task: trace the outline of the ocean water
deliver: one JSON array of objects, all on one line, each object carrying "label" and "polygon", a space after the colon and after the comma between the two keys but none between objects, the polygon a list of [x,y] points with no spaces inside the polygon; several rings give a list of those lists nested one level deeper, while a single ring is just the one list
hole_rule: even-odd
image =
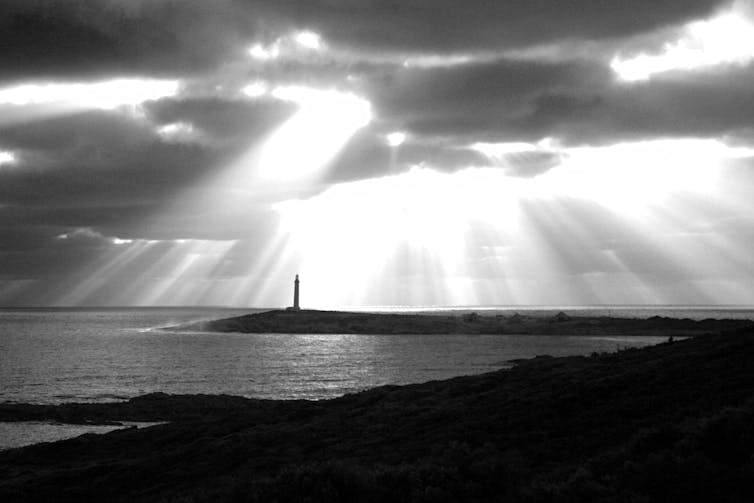
[{"label": "ocean water", "polygon": [[[485,372],[510,365],[510,360],[548,354],[552,356],[582,354],[657,343],[663,339],[647,337],[453,335],[347,335],[184,333],[163,331],[159,328],[193,321],[245,314],[251,310],[176,308],[125,309],[0,309],[0,401],[54,403],[75,401],[94,402],[120,400],[155,391],[174,393],[223,393],[261,398],[288,399],[324,399],[384,384],[405,384]],[[648,316],[752,318],[754,313],[751,309],[629,308],[570,308],[570,314]],[[479,308],[491,313],[525,312],[538,316],[550,315],[562,308]]]},{"label": "ocean water", "polygon": [[[553,356],[586,354],[661,343],[665,338],[626,336],[379,335],[251,334],[184,332],[165,331],[160,328],[194,321],[246,314],[255,310],[184,308],[134,308],[130,309],[0,309],[0,402],[52,403],[117,401],[156,391],[171,393],[222,393],[259,398],[284,399],[325,399],[385,384],[407,384],[485,372],[512,366],[511,360],[547,354]],[[754,310],[742,308],[565,308],[556,306],[547,308],[519,308],[483,307],[472,309],[490,314],[511,314],[518,311],[534,316],[549,316],[562,309],[572,314],[648,317],[656,315],[695,318],[754,318]],[[0,424],[0,449],[73,436],[86,432],[109,432],[109,427],[80,427],[42,423]],[[427,312],[465,311],[470,308],[439,308]],[[382,308],[378,310],[401,311],[395,308]]]},{"label": "ocean water", "polygon": [[50,442],[78,436],[89,433],[102,434],[128,427],[135,426],[140,428],[163,423],[129,422],[123,422],[121,426],[60,424],[60,423],[36,421],[26,421],[24,422],[0,422],[0,450],[9,449],[45,442]]}]

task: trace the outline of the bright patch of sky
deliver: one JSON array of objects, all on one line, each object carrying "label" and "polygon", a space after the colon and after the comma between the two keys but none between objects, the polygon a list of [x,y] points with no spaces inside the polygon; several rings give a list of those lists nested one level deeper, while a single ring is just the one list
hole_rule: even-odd
[{"label": "bright patch of sky", "polygon": [[177,122],[175,123],[166,124],[157,128],[157,134],[165,140],[168,141],[189,141],[197,137],[197,131],[191,123],[183,122]]},{"label": "bright patch of sky", "polygon": [[60,234],[56,236],[56,239],[61,240],[66,240],[74,238],[87,238],[94,239],[105,238],[102,234],[94,230],[90,227],[81,227],[73,230],[69,232]]},{"label": "bright patch of sky", "polygon": [[268,88],[266,84],[262,82],[258,81],[247,85],[242,90],[245,95],[249,97],[254,98],[259,97],[264,95],[268,92]]},{"label": "bright patch of sky", "polygon": [[111,238],[111,242],[117,245],[130,244],[134,241],[130,239],[123,239],[115,237]]},{"label": "bright patch of sky", "polygon": [[[579,200],[588,204],[597,203],[628,226],[640,224],[647,240],[657,240],[658,247],[667,237],[657,209],[671,196],[689,192],[706,201],[716,196],[716,178],[729,160],[754,156],[754,150],[731,147],[717,140],[689,139],[624,143],[603,147],[564,148],[564,163],[537,177],[528,179],[507,176],[504,170],[493,168],[469,168],[448,174],[418,166],[402,174],[334,185],[314,198],[286,201],[275,206],[283,218],[282,229],[291,237],[287,244],[301,258],[298,270],[306,277],[322,304],[357,303],[373,297],[361,285],[382,285],[387,281],[385,271],[404,261],[415,266],[415,274],[427,274],[438,283],[430,285],[440,304],[473,302],[481,292],[460,284],[475,277],[467,246],[483,238],[474,231],[481,225],[504,243],[487,265],[507,271],[506,277],[494,279],[498,287],[509,282],[510,291],[500,294],[500,299],[536,299],[542,285],[526,283],[523,278],[547,278],[554,281],[566,272],[560,254],[585,253],[580,247],[591,241],[590,230],[560,214],[562,232],[574,232],[573,250],[560,250],[552,256],[522,212],[525,206],[563,208]],[[605,256],[603,266],[627,277],[623,294],[594,278],[595,295],[602,298],[653,300],[659,293],[633,274],[620,255],[610,262],[610,250],[590,250],[596,256]],[[677,253],[684,267],[699,268],[700,255]],[[503,144],[499,151],[520,152],[526,144]],[[427,302],[427,295],[408,299],[409,302]],[[386,299],[396,295],[388,283]],[[669,258],[675,252],[671,247],[665,251]],[[418,264],[426,264],[426,272]]]},{"label": "bright patch of sky", "polygon": [[282,56],[302,51],[319,51],[324,48],[324,44],[320,35],[314,32],[306,30],[277,38],[272,42],[266,45],[262,43],[254,43],[248,50],[248,54],[254,59],[263,62],[275,60]]},{"label": "bright patch of sky", "polygon": [[305,31],[298,33],[295,37],[296,42],[302,46],[312,49],[320,49],[322,43],[320,35],[316,33],[309,31]]},{"label": "bright patch of sky", "polygon": [[497,164],[516,154],[532,152],[549,152],[558,155],[561,161],[546,173],[522,185],[520,193],[532,197],[575,197],[597,202],[606,207],[630,212],[641,211],[649,204],[658,202],[674,192],[691,191],[703,192],[710,189],[717,171],[725,162],[754,156],[754,149],[743,147],[732,147],[718,139],[682,139],[656,140],[622,143],[598,147],[559,147],[557,141],[546,139],[537,143],[476,143],[470,147],[482,153]]},{"label": "bright patch of sky", "polygon": [[125,105],[137,105],[150,100],[155,100],[176,95],[179,90],[179,82],[175,80],[131,79],[117,79],[104,81],[85,83],[31,83],[0,89],[0,104],[18,106],[55,104],[89,108],[112,109]]},{"label": "bright patch of sky", "polygon": [[280,86],[271,91],[271,95],[275,98],[296,103],[300,106],[299,111],[278,129],[263,146],[259,162],[260,172],[263,178],[285,180],[295,179],[316,173],[338,152],[355,131],[369,123],[372,118],[371,106],[369,102],[352,94],[328,90],[321,90],[298,86]]},{"label": "bright patch of sky", "polygon": [[6,151],[0,151],[0,166],[7,164],[14,164],[16,161],[16,157],[12,152]]},{"label": "bright patch of sky", "polygon": [[259,60],[264,61],[277,58],[279,55],[279,47],[275,45],[269,46],[271,47],[266,47],[260,44],[254,44],[249,50],[249,54],[255,59]]},{"label": "bright patch of sky", "polygon": [[405,58],[403,62],[403,66],[409,68],[424,68],[447,67],[457,66],[467,64],[474,62],[488,61],[494,59],[494,56],[490,54],[472,55],[474,54],[426,54],[424,55],[415,55]]},{"label": "bright patch of sky", "polygon": [[386,135],[386,139],[389,146],[395,147],[400,146],[406,139],[406,134],[403,132],[394,132]]},{"label": "bright patch of sky", "polygon": [[708,20],[692,22],[685,27],[680,38],[666,43],[661,50],[651,53],[644,52],[627,57],[618,55],[613,59],[611,66],[621,79],[627,81],[641,81],[650,79],[654,75],[672,71],[686,71],[723,65],[748,65],[754,58],[754,22],[741,13],[733,11],[718,16]]}]

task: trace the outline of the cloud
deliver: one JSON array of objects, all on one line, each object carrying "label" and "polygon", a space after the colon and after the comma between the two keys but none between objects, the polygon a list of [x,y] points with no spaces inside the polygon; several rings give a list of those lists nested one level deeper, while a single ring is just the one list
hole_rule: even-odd
[{"label": "cloud", "polygon": [[597,144],[656,137],[689,136],[711,137],[728,134],[749,128],[754,118],[749,107],[739,106],[754,99],[754,68],[734,66],[710,72],[697,72],[656,79],[640,85],[632,85],[619,82],[608,67],[598,62],[566,62],[557,64],[499,61],[498,62],[438,69],[409,69],[392,74],[372,90],[377,115],[382,121],[419,137],[492,142],[520,141],[535,142],[546,137],[559,138],[566,142]]},{"label": "cloud", "polygon": [[606,82],[602,87],[590,89],[592,95],[563,94],[553,98],[541,98],[535,101],[530,113],[518,123],[521,130],[557,137],[576,143],[605,143],[659,137],[717,137],[734,134],[745,134],[754,119],[751,109],[739,105],[754,99],[754,69],[732,67],[725,70],[708,73],[693,73],[682,77],[659,79],[636,86]]},{"label": "cloud", "polygon": [[0,27],[4,35],[2,80],[38,77],[64,77],[101,74],[147,73],[154,75],[202,74],[248,55],[248,49],[255,46],[263,47],[282,36],[301,37],[301,33],[310,33],[307,39],[366,55],[385,51],[412,54],[435,54],[471,50],[498,50],[569,39],[608,39],[627,36],[706,16],[722,2],[703,0],[627,3],[616,0],[581,0],[569,3],[542,1],[509,3],[479,2],[461,4],[448,0],[425,2],[330,1],[326,2],[293,1],[285,2],[270,1],[240,2],[229,0],[202,1],[84,0],[6,0]]},{"label": "cloud", "polygon": [[495,49],[526,46],[546,42],[573,38],[600,39],[631,35],[694,18],[704,17],[723,2],[703,0],[673,0],[660,3],[645,1],[627,3],[617,0],[581,0],[573,2],[553,2],[541,0],[524,2],[473,2],[459,3],[451,0],[409,2],[336,0],[327,2],[289,2],[263,3],[261,8],[272,18],[310,28],[334,44],[353,47],[363,50],[444,52],[469,49]]},{"label": "cloud", "polygon": [[164,80],[114,79],[105,81],[88,83],[58,83],[26,84],[0,89],[0,105],[22,107],[28,105],[50,105],[63,107],[78,108],[89,108],[112,109],[125,105],[138,105],[146,101],[154,100],[175,95],[178,90],[178,81]]},{"label": "cloud", "polygon": [[722,65],[746,65],[754,59],[754,21],[736,10],[744,10],[735,8],[711,19],[692,22],[685,26],[682,35],[672,42],[665,42],[661,50],[650,53],[643,52],[629,56],[618,55],[612,60],[611,65],[621,79],[629,81],[645,81],[657,74],[672,72],[711,68]]},{"label": "cloud", "polygon": [[0,224],[0,234],[3,238],[0,247],[0,255],[3,265],[0,269],[0,280],[15,280],[33,278],[49,278],[83,266],[116,245],[115,238],[106,236],[90,227],[76,227],[45,225],[21,227],[11,226],[4,217]]},{"label": "cloud", "polygon": [[7,151],[0,151],[0,166],[1,166],[5,164],[13,164],[17,161],[17,157],[13,152]]},{"label": "cloud", "polygon": [[[148,0],[5,0],[0,18],[0,101],[6,98],[0,117],[0,279],[22,282],[0,287],[0,292],[28,290],[34,279],[56,277],[144,240],[247,240],[218,271],[247,272],[243,262],[264,256],[262,244],[277,235],[280,220],[269,205],[288,198],[312,198],[350,182],[366,181],[376,186],[418,170],[448,181],[480,171],[505,180],[506,190],[556,179],[560,188],[579,181],[585,199],[605,202],[587,190],[588,181],[599,177],[599,163],[621,165],[616,144],[650,145],[660,138],[718,141],[747,148],[754,144],[754,112],[743,104],[754,101],[754,70],[744,43],[738,58],[719,57],[707,65],[666,65],[681,45],[709,46],[709,38],[693,39],[689,26],[702,26],[731,9],[731,1],[693,0],[648,1],[600,0],[497,2],[330,0],[324,1]],[[551,251],[553,260],[587,292],[599,292],[599,276],[626,268],[674,281],[698,277],[676,267],[656,242],[640,239],[641,230],[617,225],[605,211],[558,196],[560,201],[524,207],[532,241]],[[332,96],[349,94],[371,107],[372,121],[347,138],[341,149],[314,177],[275,184],[250,183],[256,154],[304,104],[275,98],[273,89],[313,89]],[[511,252],[513,242],[487,226],[469,243],[479,245],[468,273],[480,278],[501,273],[499,259],[527,265],[531,259]],[[109,82],[176,82],[179,89],[129,98],[122,91],[112,100],[89,100],[97,87],[74,87]],[[711,233],[736,244],[752,242],[742,223],[730,224],[710,206],[694,214],[690,204],[671,202],[716,230],[683,229],[689,232]],[[299,131],[298,141],[278,142],[277,158],[300,160],[298,155],[335,114],[321,107]],[[731,203],[747,216],[744,187],[750,187],[750,159],[728,160],[724,187]],[[602,146],[606,155],[579,176],[560,176],[579,149]],[[609,63],[639,61],[644,54],[654,63],[647,80],[624,81]],[[571,245],[575,237],[557,225],[579,220],[594,230],[585,253]],[[143,256],[154,260],[207,246],[167,244]],[[44,93],[72,91],[79,107],[41,101]],[[399,130],[407,135],[401,145],[387,145],[386,135]],[[751,17],[750,3],[738,1],[735,11]],[[738,262],[718,261],[721,278]],[[473,146],[504,145],[503,151],[491,154]],[[426,198],[426,176],[411,187]],[[439,199],[438,212],[449,211],[445,200]],[[613,198],[629,206],[633,197]],[[621,176],[635,180],[627,166]],[[616,195],[627,185],[613,184]],[[289,166],[295,176],[304,166]],[[133,263],[149,268],[147,258]],[[47,279],[35,291],[44,292]]]},{"label": "cloud", "polygon": [[222,0],[211,2],[185,1],[124,2],[103,0],[81,0],[74,2],[62,0],[9,0],[3,4],[4,13],[0,25],[4,36],[2,80],[13,80],[44,77],[76,77],[109,74],[133,74],[170,75],[203,72],[216,67],[241,50],[244,40],[257,30],[258,23],[253,10],[235,7],[234,2]]},{"label": "cloud", "polygon": [[375,81],[367,93],[372,99],[379,117],[413,133],[429,135],[462,135],[482,139],[506,133],[512,136],[527,137],[527,132],[518,125],[530,113],[533,105],[545,95],[556,92],[576,94],[606,81],[608,72],[599,65],[583,63],[566,63],[556,64],[500,60],[495,62],[444,68],[413,68],[396,70]]},{"label": "cloud", "polygon": [[[11,35],[3,54],[11,61],[18,58],[18,77],[146,72],[143,75],[193,75],[193,84],[206,87],[206,111],[215,116],[234,113],[219,88],[231,81],[240,88],[242,80],[261,77],[279,83],[306,81],[317,86],[350,86],[371,101],[379,116],[421,136],[474,136],[477,140],[524,139],[556,135],[573,136],[583,116],[603,119],[600,104],[618,97],[608,54],[600,53],[596,41],[604,40],[609,47],[617,47],[616,40],[652,39],[653,33],[716,13],[725,2],[699,1],[667,2],[644,9],[616,1],[581,0],[577,6],[555,2],[530,2],[511,5],[486,3],[472,7],[449,2],[445,5],[414,3],[407,5],[365,2],[328,2],[313,8],[310,2],[165,2],[131,2],[83,0],[76,4],[13,1],[4,21]],[[323,49],[317,55],[257,65],[248,51],[283,39],[295,41],[303,32],[315,37]],[[582,52],[577,59],[506,59],[518,49],[536,49],[556,41],[589,47],[593,54]],[[453,58],[455,54],[470,54],[457,64],[446,66],[400,66],[401,58]],[[162,125],[183,122],[202,127],[182,118],[166,117]],[[67,40],[65,55],[53,40]],[[8,64],[5,79],[13,77],[13,64]],[[608,103],[605,114],[621,113]],[[25,41],[29,33],[39,33],[32,41]]]},{"label": "cloud", "polygon": [[157,124],[166,124],[181,123],[190,124],[197,130],[207,135],[214,144],[223,146],[230,151],[240,148],[247,148],[251,144],[268,134],[277,126],[281,124],[297,110],[297,106],[293,103],[270,99],[258,100],[243,99],[239,97],[205,96],[165,99],[149,104],[146,108],[147,115]]},{"label": "cloud", "polygon": [[[6,129],[0,132],[4,143],[24,153],[12,170],[0,170],[0,241],[24,243],[25,230],[38,237],[40,233],[50,238],[68,233],[70,228],[90,228],[94,231],[124,238],[143,235],[150,217],[197,179],[216,167],[222,158],[217,151],[202,145],[166,143],[154,133],[149,122],[110,112],[98,111]],[[62,262],[52,260],[52,264],[66,265]],[[56,243],[43,241],[48,247]],[[4,270],[13,270],[9,264]]]}]

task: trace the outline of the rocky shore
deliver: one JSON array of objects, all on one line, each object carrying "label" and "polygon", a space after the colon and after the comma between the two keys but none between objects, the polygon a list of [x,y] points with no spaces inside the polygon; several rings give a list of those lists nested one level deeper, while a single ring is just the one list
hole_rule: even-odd
[{"label": "rocky shore", "polygon": [[742,329],[617,353],[565,358],[540,357],[524,361],[511,370],[407,386],[386,386],[326,401],[265,401],[226,396],[176,396],[153,394],[121,403],[48,406],[0,405],[3,421],[33,417],[80,421],[171,421],[167,424],[140,429],[128,429],[0,452],[0,501],[78,501],[208,502],[212,501],[407,502],[476,501],[551,502],[754,501],[754,330]]}]

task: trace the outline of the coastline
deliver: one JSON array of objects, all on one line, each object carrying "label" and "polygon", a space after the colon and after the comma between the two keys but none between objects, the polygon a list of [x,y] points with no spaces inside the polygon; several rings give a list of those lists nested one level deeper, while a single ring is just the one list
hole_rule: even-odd
[{"label": "coastline", "polygon": [[714,334],[754,325],[751,320],[737,319],[707,319],[701,320],[683,319],[655,316],[645,319],[596,316],[571,316],[562,311],[552,316],[534,316],[517,313],[509,315],[488,315],[471,312],[460,314],[432,314],[305,310],[271,310],[246,315],[187,324],[164,328],[173,331],[187,330],[192,331],[253,333],[368,334],[470,334],[533,335],[635,335],[677,337]]},{"label": "coastline", "polygon": [[300,501],[305,495],[311,501],[468,501],[543,501],[592,501],[643,500],[709,501],[725,495],[743,501],[752,498],[750,485],[754,407],[754,330],[745,329],[615,353],[576,357],[539,357],[521,362],[513,369],[407,386],[386,386],[318,402],[259,400],[225,396],[179,396],[154,394],[118,404],[62,405],[48,410],[65,411],[85,421],[95,416],[112,420],[132,418],[171,421],[151,428],[123,430],[0,452],[0,495],[4,501],[232,501]]}]

